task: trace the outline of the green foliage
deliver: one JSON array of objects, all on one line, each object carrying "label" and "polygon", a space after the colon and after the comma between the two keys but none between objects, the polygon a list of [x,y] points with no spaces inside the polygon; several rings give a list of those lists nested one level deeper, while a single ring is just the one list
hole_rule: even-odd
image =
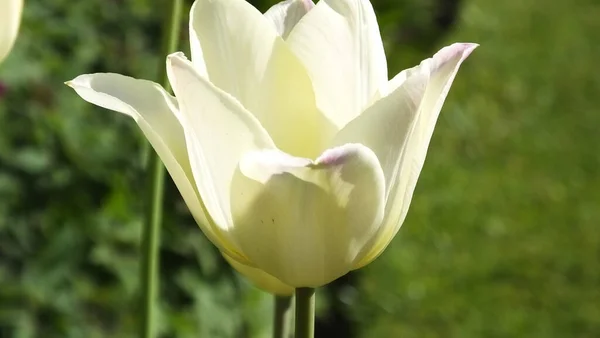
[{"label": "green foliage", "polygon": [[[319,318],[329,320],[338,310],[353,323],[360,337],[596,337],[600,335],[600,237],[597,233],[600,195],[600,136],[597,132],[600,80],[595,74],[600,38],[599,8],[594,0],[557,1],[519,1],[465,0],[457,8],[457,22],[452,22],[452,1],[374,0],[392,73],[415,64],[451,41],[473,41],[481,44],[461,70],[442,113],[406,224],[381,258],[349,279],[319,293]],[[145,190],[143,139],[131,119],[87,104],[61,83],[83,73],[110,71],[153,80],[164,59],[160,51],[162,1],[82,1],[50,0],[41,2],[27,1],[20,35],[13,53],[0,67],[0,81],[8,88],[0,99],[0,337],[135,337],[138,314],[138,254]],[[235,275],[198,229],[169,179],[166,192],[161,252],[161,300],[156,320],[162,337],[269,337],[271,298]],[[263,12],[273,1],[254,2]],[[186,50],[187,29],[182,30],[182,50]]]}]

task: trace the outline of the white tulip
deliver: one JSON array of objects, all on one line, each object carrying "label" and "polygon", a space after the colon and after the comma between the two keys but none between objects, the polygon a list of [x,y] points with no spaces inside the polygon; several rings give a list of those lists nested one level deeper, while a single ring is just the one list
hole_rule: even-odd
[{"label": "white tulip", "polygon": [[133,117],[161,158],[202,230],[236,268],[267,290],[276,293],[287,293],[298,287],[318,287],[371,262],[385,249],[404,221],[440,110],[459,67],[477,45],[461,42],[447,47],[416,67],[402,72],[388,82],[386,59],[378,26],[372,6],[367,0],[322,0],[314,6],[309,0],[289,0],[276,5],[263,15],[244,0],[196,0],[190,14],[191,62],[178,52],[167,57],[167,71],[176,97],[172,97],[157,84],[116,74],[83,74],[68,83],[84,100]]}]

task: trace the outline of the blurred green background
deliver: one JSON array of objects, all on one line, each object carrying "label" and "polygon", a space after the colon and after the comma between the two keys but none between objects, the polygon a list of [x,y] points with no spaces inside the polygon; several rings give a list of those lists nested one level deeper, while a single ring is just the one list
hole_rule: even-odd
[{"label": "blurred green background", "polygon": [[[456,40],[481,43],[459,72],[438,124],[407,220],[390,247],[377,261],[319,291],[317,337],[421,337],[600,337],[600,111],[600,3],[596,0],[374,0],[392,75],[433,54],[439,48]],[[135,337],[138,314],[138,255],[145,186],[143,140],[132,119],[87,104],[62,83],[82,73],[110,71],[153,80],[164,59],[159,53],[164,1],[134,0],[26,1],[20,36],[10,57],[0,68],[0,337]],[[170,179],[167,184],[161,254],[160,307],[156,321],[162,337],[269,337],[272,299],[232,272],[194,223]],[[186,22],[182,22],[182,49],[188,52]],[[263,0],[252,2],[263,11],[275,2]]]}]

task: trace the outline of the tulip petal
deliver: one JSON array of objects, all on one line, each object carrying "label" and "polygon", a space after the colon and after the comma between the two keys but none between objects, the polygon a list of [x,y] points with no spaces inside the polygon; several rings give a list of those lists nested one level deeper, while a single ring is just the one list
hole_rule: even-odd
[{"label": "tulip petal", "polygon": [[192,64],[180,53],[174,53],[167,58],[167,72],[181,111],[181,122],[183,126],[192,172],[202,201],[217,227],[227,233],[233,225],[230,209],[230,194],[232,177],[242,155],[247,152],[275,148],[272,140],[253,115],[246,110],[232,97],[215,86],[199,74]]},{"label": "tulip petal", "polygon": [[198,48],[192,48],[194,64],[200,74],[206,76],[196,60],[200,59],[205,62],[208,78],[215,86],[235,97],[243,106],[257,118],[280,149],[298,156],[315,156],[323,149],[324,145],[337,131],[317,108],[311,81],[304,67],[277,33],[273,24],[245,0],[199,0],[194,3],[191,16],[191,32],[193,44]]},{"label": "tulip petal", "polygon": [[251,110],[268,132],[279,149],[296,156],[314,158],[320,153],[337,132],[337,128],[317,109],[315,97],[310,79],[303,67],[282,40],[278,39],[275,44],[272,56],[269,65],[255,97],[257,101]]},{"label": "tulip petal", "polygon": [[233,230],[238,244],[248,259],[260,269],[293,287],[315,287],[324,285],[349,272],[356,257],[381,223],[384,209],[384,179],[382,170],[374,153],[364,146],[357,144],[348,144],[325,151],[316,161],[291,156],[278,150],[269,150],[247,153],[241,161],[233,183],[235,189],[231,196],[234,219],[236,226]]},{"label": "tulip petal", "polygon": [[379,88],[387,82],[387,66],[382,42],[374,11],[368,0],[320,0],[314,8],[306,14],[294,28],[286,41],[305,66],[313,82],[315,89],[318,106],[339,129],[360,114],[368,105]]},{"label": "tulip petal", "polygon": [[11,50],[17,36],[20,23],[23,5],[23,0],[2,0],[0,3],[0,61],[1,63]]},{"label": "tulip petal", "polygon": [[216,86],[235,97],[245,106],[254,99],[254,90],[259,84],[266,70],[277,34],[272,24],[256,9],[250,4],[243,0],[196,0],[192,6],[190,13],[190,32],[192,59],[200,74],[204,75],[202,68],[204,67],[211,82]]},{"label": "tulip petal", "polygon": [[154,82],[136,79],[118,74],[106,73],[81,75],[66,83],[71,87],[86,101],[104,108],[125,114],[134,119],[163,162],[177,187],[190,211],[205,234],[219,249],[235,257],[241,256],[223,240],[217,229],[213,228],[203,209],[195,184],[187,152],[187,148],[182,127],[177,117],[179,113],[176,100],[160,86]]},{"label": "tulip petal", "polygon": [[433,133],[434,127],[445,99],[460,65],[477,46],[476,44],[458,43],[442,49],[431,58],[424,61],[417,67],[403,72],[389,82],[389,95],[376,102],[359,117],[351,122],[337,135],[334,144],[342,144],[348,142],[360,142],[374,151],[382,165],[386,180],[386,217],[373,240],[357,258],[355,269],[364,266],[377,257],[385,248],[398,231],[406,216],[416,184],[426,156],[427,149]]},{"label": "tulip petal", "polygon": [[289,296],[294,294],[295,288],[292,287],[282,282],[276,278],[263,271],[258,268],[249,266],[241,263],[225,254],[222,255],[225,259],[234,269],[247,278],[257,287],[269,293],[281,296]]},{"label": "tulip petal", "polygon": [[274,5],[263,15],[272,21],[279,36],[280,36],[285,40],[295,26],[306,13],[314,7],[314,3],[310,0],[285,0]]}]

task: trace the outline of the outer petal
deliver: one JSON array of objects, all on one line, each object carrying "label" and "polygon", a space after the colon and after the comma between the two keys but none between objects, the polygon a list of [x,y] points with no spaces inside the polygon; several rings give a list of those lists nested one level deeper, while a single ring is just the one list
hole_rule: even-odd
[{"label": "outer petal", "polygon": [[244,153],[264,149],[273,149],[274,145],[269,136],[256,119],[230,95],[217,88],[198,73],[191,62],[187,61],[180,52],[169,56],[167,60],[167,70],[170,81],[179,103],[181,122],[187,143],[191,168],[199,193],[208,213],[212,218],[216,226],[230,238],[229,232],[233,224],[230,205],[231,182],[239,161]]},{"label": "outer petal", "polygon": [[194,3],[191,12],[190,26],[192,45],[192,57],[199,74],[205,77],[204,68],[210,81],[217,87],[233,96],[261,122],[279,148],[299,156],[316,156],[337,130],[326,119],[316,107],[316,101],[311,82],[302,64],[278,35],[272,23],[257,10],[244,0],[199,0]]},{"label": "outer petal", "polygon": [[2,0],[0,3],[0,61],[1,63],[11,50],[17,35],[21,19],[23,4],[23,0]]},{"label": "outer petal", "polygon": [[187,152],[186,144],[182,127],[176,116],[178,115],[177,101],[160,86],[154,82],[136,79],[118,74],[104,73],[81,75],[67,83],[85,100],[98,106],[125,114],[133,118],[162,160],[192,214],[208,238],[221,250],[235,257],[239,256],[228,242],[223,240],[222,235],[211,224],[205,215],[195,184]]},{"label": "outer petal", "polygon": [[476,44],[458,43],[442,49],[430,59],[425,60],[417,67],[399,74],[397,79],[390,80],[391,93],[377,102],[358,118],[353,121],[337,135],[335,144],[342,144],[349,141],[362,143],[374,151],[382,164],[386,179],[386,215],[383,225],[373,240],[357,258],[355,268],[363,267],[377,257],[386,247],[399,229],[407,213],[417,180],[424,163],[428,146],[441,108],[460,65],[477,46]]},{"label": "outer petal", "polygon": [[247,278],[254,284],[261,289],[265,291],[276,295],[287,296],[294,294],[295,288],[292,287],[282,282],[276,278],[257,268],[242,264],[225,254],[222,255],[225,259],[234,269]]},{"label": "outer petal", "polygon": [[375,232],[383,217],[384,203],[384,182],[383,173],[374,153],[362,145],[349,144],[325,151],[315,162],[303,158],[293,157],[277,150],[248,153],[242,160],[234,182],[235,189],[232,193],[232,205],[236,226],[233,230],[238,244],[250,261],[262,270],[293,287],[316,287],[326,284],[350,271],[356,256]]},{"label": "outer petal", "polygon": [[382,41],[373,8],[368,0],[321,0],[312,10],[303,17],[290,34],[287,41],[293,51],[306,67],[315,87],[318,106],[339,129],[361,113],[371,101],[376,92],[387,80],[387,66]]},{"label": "outer petal", "polygon": [[314,7],[314,3],[310,0],[285,0],[273,6],[263,15],[272,21],[279,36],[280,36],[285,40],[295,26],[306,13]]}]

